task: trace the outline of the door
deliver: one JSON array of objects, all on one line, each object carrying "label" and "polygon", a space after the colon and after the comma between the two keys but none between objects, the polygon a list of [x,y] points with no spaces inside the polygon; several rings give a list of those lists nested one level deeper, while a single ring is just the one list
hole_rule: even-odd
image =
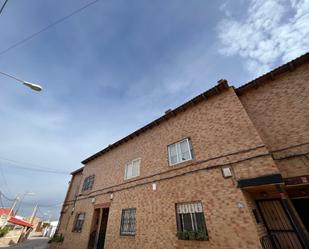
[{"label": "door", "polygon": [[96,249],[102,249],[104,248],[104,244],[106,235],[107,224],[109,211],[109,208],[103,208],[102,211],[102,215],[100,225],[98,237],[98,240]]},{"label": "door", "polygon": [[266,227],[271,238],[273,243],[273,247],[277,249],[303,249],[300,241],[290,220],[281,203],[280,199],[274,199],[270,200],[264,200],[256,201]]},{"label": "door", "polygon": [[91,231],[90,233],[88,245],[88,249],[103,249],[105,240],[107,224],[108,218],[109,208],[96,208],[94,212],[93,218]]},{"label": "door", "polygon": [[292,199],[292,202],[299,216],[303,223],[303,224],[307,230],[308,234],[309,232],[309,198],[299,198],[295,199]]}]

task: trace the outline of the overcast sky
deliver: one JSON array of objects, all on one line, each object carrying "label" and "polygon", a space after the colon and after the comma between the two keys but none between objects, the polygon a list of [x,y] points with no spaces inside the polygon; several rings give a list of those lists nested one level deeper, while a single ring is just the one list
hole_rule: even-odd
[{"label": "overcast sky", "polygon": [[[239,86],[267,71],[304,53],[309,50],[309,0],[232,0],[228,1],[182,0],[157,1],[133,0],[101,0],[46,31],[10,50],[5,49],[92,1],[88,0],[68,0],[64,1],[44,0],[10,0],[0,16],[0,71],[12,74],[28,81],[40,82],[45,90],[40,93],[33,92],[14,81],[0,75],[0,189],[9,198],[30,191],[36,195],[26,197],[21,209],[21,214],[29,215],[34,204],[38,202],[41,206],[40,216],[51,213],[54,218],[58,217],[60,206],[52,206],[63,201],[70,175],[25,170],[17,167],[45,168],[63,172],[70,172],[80,167],[82,160],[160,116],[168,109],[175,107],[213,86],[223,77],[232,85]],[[53,205],[48,208],[41,205]]]}]

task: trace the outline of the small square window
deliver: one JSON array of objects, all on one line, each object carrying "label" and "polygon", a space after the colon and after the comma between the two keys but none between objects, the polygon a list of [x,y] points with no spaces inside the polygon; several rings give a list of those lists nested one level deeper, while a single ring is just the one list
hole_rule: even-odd
[{"label": "small square window", "polygon": [[123,209],[122,212],[121,221],[120,234],[123,235],[135,235],[136,227],[136,210],[135,208],[132,208],[128,209]]},{"label": "small square window", "polygon": [[192,146],[191,141],[187,138],[176,143],[169,145],[168,148],[169,163],[170,165],[174,165],[179,163],[193,159]]},{"label": "small square window", "polygon": [[134,159],[136,160],[133,160],[129,162],[125,165],[125,177],[123,178],[128,179],[139,176],[140,174],[140,161],[142,160],[138,159]]}]

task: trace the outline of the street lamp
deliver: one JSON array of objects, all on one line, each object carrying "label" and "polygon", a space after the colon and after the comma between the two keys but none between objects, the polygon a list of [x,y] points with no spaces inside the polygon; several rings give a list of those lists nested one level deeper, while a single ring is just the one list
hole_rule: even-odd
[{"label": "street lamp", "polygon": [[35,91],[41,91],[43,89],[40,85],[25,81],[17,78],[13,76],[6,73],[0,71],[0,75],[1,74],[16,80],[22,83],[26,86],[30,88]]}]

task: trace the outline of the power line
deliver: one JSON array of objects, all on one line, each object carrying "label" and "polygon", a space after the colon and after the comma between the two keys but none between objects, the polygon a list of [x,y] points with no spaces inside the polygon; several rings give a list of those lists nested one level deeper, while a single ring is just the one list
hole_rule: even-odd
[{"label": "power line", "polygon": [[4,8],[8,1],[9,0],[5,0],[5,1],[0,10],[0,14],[1,14]]},{"label": "power line", "polygon": [[95,0],[77,9],[65,16],[51,23],[42,29],[34,33],[15,43],[5,49],[0,52],[0,55],[2,55],[7,52],[20,45],[28,41],[42,33],[51,28],[66,20],[75,15],[99,1],[101,0]]},{"label": "power line", "polygon": [[3,196],[6,200],[11,201],[15,201],[16,199],[15,197],[14,199],[7,197],[1,190],[0,192],[1,196]]},{"label": "power line", "polygon": [[2,208],[5,208],[2,198],[2,192],[0,190],[0,203]]},{"label": "power line", "polygon": [[9,194],[11,194],[11,192],[8,186],[4,173],[1,165],[0,164],[0,169],[1,175],[3,179],[3,184],[6,188]]},{"label": "power line", "polygon": [[[12,167],[19,168],[25,170],[35,171],[47,173],[59,174],[63,174],[67,175],[71,173],[70,172],[60,171],[52,169],[39,167],[36,165],[31,164],[27,163],[24,163],[9,159],[1,157],[0,156],[0,160],[8,162],[10,165],[11,166],[5,165],[0,165],[0,168],[4,166],[7,167]],[[23,166],[25,165],[30,165],[28,166]],[[33,166],[34,167],[29,167],[29,166]],[[3,175],[3,172],[2,173]]]}]

